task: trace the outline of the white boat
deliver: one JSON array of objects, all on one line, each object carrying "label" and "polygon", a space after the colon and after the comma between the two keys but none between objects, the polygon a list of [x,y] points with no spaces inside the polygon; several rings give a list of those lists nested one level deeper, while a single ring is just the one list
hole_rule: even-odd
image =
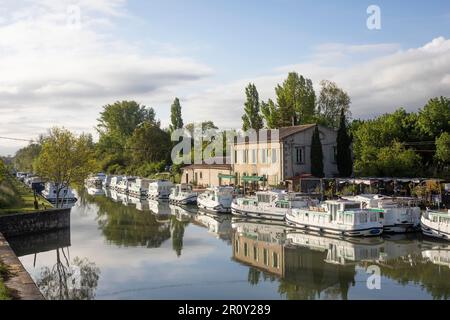
[{"label": "white boat", "polygon": [[286,213],[293,208],[302,208],[314,205],[318,205],[319,201],[298,193],[287,193],[282,191],[274,190],[272,191],[266,191],[256,192],[256,196],[252,197],[236,198],[231,205],[233,215],[235,215],[276,220],[285,220]]},{"label": "white boat", "polygon": [[234,187],[225,187],[219,186],[221,187],[211,187],[207,189],[197,197],[197,203],[198,207],[207,210],[214,212],[221,213],[231,213],[231,206],[233,199],[233,195]]},{"label": "white boat", "polygon": [[112,180],[112,178],[115,176],[110,175],[106,175],[104,180],[103,187],[105,188],[109,188],[111,184]]},{"label": "white boat", "polygon": [[86,179],[85,183],[86,187],[91,188],[101,189],[105,180],[106,176],[104,173],[98,173],[94,175],[92,175]]},{"label": "white boat", "polygon": [[129,190],[131,186],[136,180],[136,178],[132,177],[123,177],[123,179],[117,184],[116,189],[119,192],[124,194],[128,194]]},{"label": "white boat", "polygon": [[403,233],[417,230],[419,228],[420,222],[421,209],[416,205],[417,199],[411,198],[394,198],[380,195],[369,194],[347,197],[343,197],[343,199],[360,202],[363,208],[368,209],[381,210],[384,232],[393,233]]},{"label": "white boat", "polygon": [[446,240],[450,240],[450,210],[447,212],[431,211],[427,211],[422,215],[421,222],[421,228],[424,235],[432,237]]},{"label": "white boat", "polygon": [[197,193],[193,191],[192,185],[186,184],[177,184],[174,188],[173,187],[169,196],[169,200],[174,203],[183,205],[196,204],[198,195]]},{"label": "white boat", "polygon": [[173,183],[171,181],[165,180],[158,180],[153,182],[152,181],[149,185],[148,190],[148,197],[149,199],[153,199],[160,200],[169,199],[170,192],[172,187],[173,187]]},{"label": "white boat", "polygon": [[139,198],[148,196],[148,192],[149,186],[152,181],[153,180],[147,179],[139,178],[132,182],[131,184],[128,191],[130,195],[134,196]]},{"label": "white boat", "polygon": [[382,234],[383,230],[383,224],[380,216],[380,212],[374,210],[362,209],[359,202],[340,200],[329,200],[318,206],[306,208],[294,208],[286,214],[286,219],[289,224],[295,227],[307,230],[323,233],[337,234],[343,236],[377,236]]},{"label": "white boat", "polygon": [[199,212],[194,218],[196,222],[202,225],[208,229],[208,232],[214,234],[217,238],[226,239],[230,238],[231,232],[230,234],[231,228],[231,216],[220,215],[212,213],[199,211]]},{"label": "white boat", "polygon": [[58,200],[57,197],[57,193],[58,185],[53,183],[48,182],[45,184],[45,188],[42,192],[42,196],[47,199],[50,203],[55,204],[56,204],[57,201],[64,204],[71,203],[75,203],[77,200],[72,190],[68,187],[64,187],[60,190]]},{"label": "white boat", "polygon": [[123,178],[122,176],[113,176],[111,179],[110,188],[114,190],[116,190],[117,187],[119,183]]}]

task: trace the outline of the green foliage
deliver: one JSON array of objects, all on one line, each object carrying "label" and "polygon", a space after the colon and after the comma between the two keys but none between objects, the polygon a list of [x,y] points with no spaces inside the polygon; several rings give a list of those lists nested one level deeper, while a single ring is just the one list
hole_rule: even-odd
[{"label": "green foliage", "polygon": [[276,105],[271,99],[267,103],[263,103],[261,108],[267,128],[276,128],[289,126],[309,123],[314,120],[315,112],[315,102],[316,98],[313,86],[312,81],[295,72],[291,72],[283,83],[283,85],[278,85],[275,89],[277,100]]},{"label": "green foliage", "polygon": [[170,157],[171,145],[171,141],[169,133],[161,129],[158,124],[150,122],[146,122],[136,129],[128,141],[128,148],[132,150],[131,155],[132,163],[136,165],[148,162],[158,162],[164,160],[168,160]]},{"label": "green foliage", "polygon": [[89,174],[95,170],[96,166],[94,158],[94,152],[92,144],[91,137],[83,134],[78,137],[69,131],[63,128],[53,128],[49,136],[45,138],[42,146],[42,150],[35,162],[36,173],[42,178],[57,184],[56,193],[59,200],[59,194],[62,189],[73,184],[82,185]]},{"label": "green foliage", "polygon": [[33,164],[35,160],[38,156],[42,148],[41,143],[32,143],[25,147],[19,150],[16,154],[13,161],[14,166],[18,171],[27,172],[33,172]]},{"label": "green foliage", "polygon": [[448,132],[443,132],[436,140],[436,159],[441,162],[445,164],[450,164],[450,133]]},{"label": "green foliage", "polygon": [[340,117],[340,121],[339,128],[337,135],[337,165],[340,177],[347,177],[351,176],[353,169],[353,164],[351,150],[351,139],[348,134],[347,129],[347,123],[344,109],[342,109]]},{"label": "green foliage", "polygon": [[180,102],[178,98],[176,98],[171,106],[171,117],[170,132],[173,132],[174,130],[183,128],[183,122]]},{"label": "green foliage", "polygon": [[421,174],[420,156],[411,149],[407,149],[399,142],[395,141],[389,146],[378,148],[368,148],[365,150],[371,150],[361,159],[355,163],[355,170],[358,175],[367,176],[411,177],[417,176]]},{"label": "green foliage", "polygon": [[340,127],[341,123],[342,117],[341,113],[344,112],[345,119],[347,119],[351,116],[350,107],[351,99],[345,91],[338,87],[336,83],[324,79],[321,83],[321,90],[317,104],[317,114],[318,122],[328,127],[334,128],[336,129]]},{"label": "green foliage", "polygon": [[260,106],[259,95],[255,85],[250,83],[245,90],[246,96],[246,100],[244,110],[245,114],[242,116],[243,126],[244,131],[251,129],[258,131],[263,128],[263,121],[262,117],[260,113]]},{"label": "green foliage", "polygon": [[450,99],[445,97],[441,97],[439,98],[434,98],[428,101],[427,105],[423,109],[419,111],[417,123],[422,133],[429,137],[433,138],[438,136],[444,132],[450,132]]},{"label": "green foliage", "polygon": [[312,136],[311,149],[311,174],[315,177],[320,177],[318,178],[324,177],[323,154],[322,145],[320,139],[320,135],[319,130],[317,125]]},{"label": "green foliage", "polygon": [[279,113],[277,107],[273,101],[273,100],[269,99],[267,103],[263,101],[262,103],[261,101],[261,111],[263,115],[266,125],[267,128],[272,129],[278,128],[280,120],[279,117]]},{"label": "green foliage", "polygon": [[4,285],[4,281],[9,277],[10,273],[10,271],[8,267],[0,261],[0,301],[5,300],[11,300],[12,299],[10,290]]}]

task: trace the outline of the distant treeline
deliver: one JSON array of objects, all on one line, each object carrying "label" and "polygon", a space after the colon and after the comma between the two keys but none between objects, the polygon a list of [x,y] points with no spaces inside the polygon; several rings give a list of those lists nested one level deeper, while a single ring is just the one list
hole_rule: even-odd
[{"label": "distant treeline", "polygon": [[[320,92],[316,95],[311,80],[292,72],[283,83],[275,88],[276,100],[261,101],[256,86],[250,83],[245,89],[246,98],[242,120],[243,130],[252,129],[272,128],[309,123],[316,123],[347,132],[353,143],[353,174],[357,176],[385,176],[398,177],[407,176],[450,177],[450,99],[445,97],[433,98],[417,112],[407,112],[401,108],[392,113],[385,114],[370,120],[351,120],[350,104],[351,100],[348,94],[334,83],[326,80],[321,82]],[[174,144],[170,138],[171,132],[176,129],[185,128],[193,133],[194,123],[185,124],[182,117],[180,100],[176,98],[171,107],[170,127],[162,128],[153,108],[144,106],[134,101],[120,101],[104,106],[98,120],[97,130],[99,134],[99,141],[94,143],[90,137],[95,170],[115,174],[127,174],[150,177],[170,169],[173,175],[179,174],[179,166],[171,166],[170,154]],[[13,160],[16,169],[23,171],[34,171],[35,161],[41,152],[44,137],[41,136],[38,141],[18,151]],[[206,121],[202,123],[202,130],[213,129],[218,130],[213,121]],[[346,122],[342,129],[342,118]]]}]

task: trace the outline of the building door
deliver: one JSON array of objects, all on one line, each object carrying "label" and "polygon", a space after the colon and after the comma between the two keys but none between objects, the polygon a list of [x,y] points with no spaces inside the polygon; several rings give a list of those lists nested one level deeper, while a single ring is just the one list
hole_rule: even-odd
[{"label": "building door", "polygon": [[190,183],[189,182],[189,175],[187,172],[185,177],[186,181],[186,184]]}]

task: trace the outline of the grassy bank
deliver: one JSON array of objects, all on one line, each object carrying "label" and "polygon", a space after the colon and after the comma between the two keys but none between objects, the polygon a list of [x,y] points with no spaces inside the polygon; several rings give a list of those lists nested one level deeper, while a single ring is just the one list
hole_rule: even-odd
[{"label": "grassy bank", "polygon": [[[21,182],[11,176],[7,175],[0,183],[0,215],[23,212],[31,212],[36,211],[34,202],[35,200],[33,192],[30,188]],[[43,198],[38,196],[37,198],[38,204],[38,210],[40,210],[53,207],[50,203]]]},{"label": "grassy bank", "polygon": [[0,300],[11,300],[12,298],[10,292],[6,286],[4,285],[4,281],[6,280],[9,275],[9,271],[7,267],[0,261]]}]

